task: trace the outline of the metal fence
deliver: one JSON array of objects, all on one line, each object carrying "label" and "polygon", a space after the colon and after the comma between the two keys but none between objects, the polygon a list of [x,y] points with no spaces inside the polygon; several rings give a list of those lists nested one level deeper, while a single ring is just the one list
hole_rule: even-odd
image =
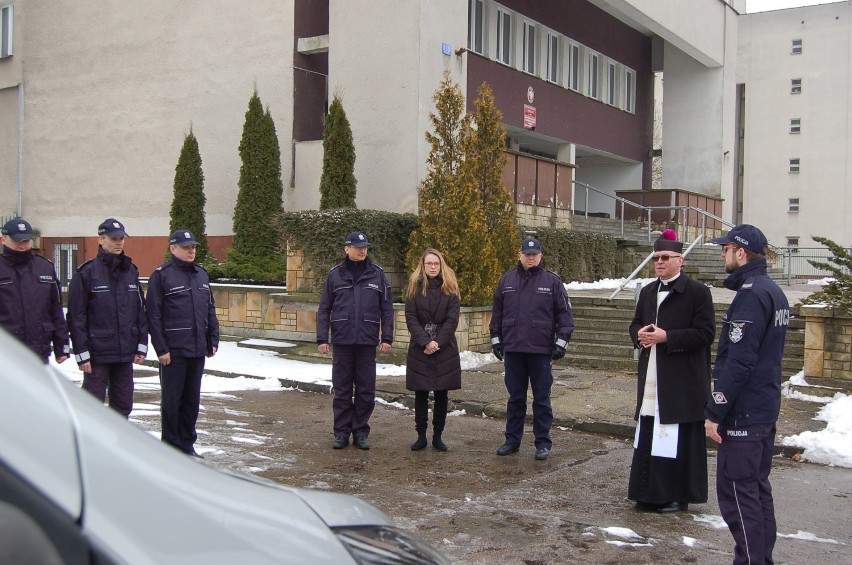
[{"label": "metal fence", "polygon": [[788,285],[826,278],[834,275],[829,271],[817,268],[810,264],[809,260],[818,261],[831,264],[828,258],[833,256],[831,251],[824,247],[814,248],[792,247],[780,247],[776,249],[778,255],[777,267],[783,268]]}]

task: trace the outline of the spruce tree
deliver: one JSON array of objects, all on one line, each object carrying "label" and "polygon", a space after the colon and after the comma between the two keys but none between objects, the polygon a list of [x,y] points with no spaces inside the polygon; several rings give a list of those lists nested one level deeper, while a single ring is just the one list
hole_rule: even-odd
[{"label": "spruce tree", "polygon": [[467,145],[464,166],[470,168],[470,174],[476,184],[476,189],[485,217],[485,222],[501,271],[509,270],[516,264],[518,251],[520,247],[518,229],[515,223],[515,213],[512,196],[505,187],[502,176],[506,158],[504,153],[506,133],[502,123],[502,114],[496,106],[492,90],[486,82],[479,87],[479,96],[474,102],[473,128]]},{"label": "spruce tree", "polygon": [[199,145],[190,125],[190,132],[186,135],[175,171],[173,197],[170,212],[170,233],[180,229],[188,229],[195,235],[198,243],[196,259],[200,264],[208,260],[208,247],[206,233],[204,182]]},{"label": "spruce tree", "polygon": [[354,175],[354,166],[356,157],[351,128],[342,103],[342,99],[339,94],[335,94],[326,117],[323,139],[323,167],[320,185],[320,209],[355,207],[356,190],[357,180]]},{"label": "spruce tree", "polygon": [[280,253],[279,245],[273,225],[273,217],[282,210],[282,191],[280,150],[274,123],[269,110],[264,110],[256,88],[248,104],[239,151],[242,163],[240,168],[239,189],[233,220],[234,250],[238,253],[250,257],[263,258],[275,253]]},{"label": "spruce tree", "polygon": [[471,169],[464,166],[465,154],[470,134],[470,117],[466,115],[464,97],[458,85],[453,83],[446,72],[444,78],[433,97],[437,110],[429,116],[434,132],[425,132],[431,148],[427,163],[427,175],[419,187],[419,223],[411,236],[408,256],[410,265],[415,265],[424,249],[434,247],[443,253],[448,263],[457,272],[462,303],[468,305],[489,304],[498,278],[499,267],[487,228],[480,198],[476,191],[476,183],[470,173]]},{"label": "spruce tree", "polygon": [[852,250],[848,249],[825,237],[813,236],[814,240],[828,248],[833,255],[827,258],[829,263],[809,259],[808,263],[819,269],[827,270],[832,273],[834,280],[817,292],[801,301],[806,304],[825,304],[843,314],[852,314]]}]

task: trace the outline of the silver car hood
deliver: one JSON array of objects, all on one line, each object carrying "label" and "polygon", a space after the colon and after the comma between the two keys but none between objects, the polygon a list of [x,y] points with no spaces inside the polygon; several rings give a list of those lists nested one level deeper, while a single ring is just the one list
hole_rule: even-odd
[{"label": "silver car hood", "polygon": [[272,483],[245,479],[241,480],[188,457],[152,438],[28,354],[10,350],[21,346],[2,331],[0,335],[0,457],[81,524],[84,531],[97,546],[119,562],[140,563],[313,563],[353,563],[349,553],[330,530],[329,526],[393,525],[379,510],[351,496],[281,487]]}]

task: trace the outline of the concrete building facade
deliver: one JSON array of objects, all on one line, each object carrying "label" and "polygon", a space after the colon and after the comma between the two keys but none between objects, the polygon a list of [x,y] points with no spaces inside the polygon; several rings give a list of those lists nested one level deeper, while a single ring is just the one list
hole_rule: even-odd
[{"label": "concrete building facade", "polygon": [[43,0],[0,0],[14,24],[8,56],[0,57],[0,215],[22,214],[33,222],[46,242],[62,238],[66,247],[44,253],[70,265],[94,254],[91,237],[100,220],[113,215],[126,223],[132,236],[127,247],[145,273],[163,256],[175,166],[185,133],[191,127],[199,142],[204,167],[208,234],[214,251],[228,245],[240,163],[237,150],[248,100],[255,86],[275,121],[281,147],[285,210],[316,209],[322,158],[322,121],[331,96],[340,92],[354,134],[359,207],[411,212],[417,210],[417,186],[424,177],[429,147],[425,140],[433,96],[445,71],[461,86],[471,108],[481,82],[491,83],[508,132],[508,150],[518,156],[516,168],[504,176],[518,203],[570,212],[579,209],[570,185],[574,179],[600,188],[582,208],[615,216],[615,190],[650,190],[653,117],[653,74],[665,73],[663,186],[714,196],[733,193],[734,104],[737,12],[743,12],[744,0],[691,0],[688,11],[678,0],[284,0],[253,0],[249,10],[218,0],[184,2],[96,0],[62,6]]},{"label": "concrete building facade", "polygon": [[742,110],[740,119],[742,172],[734,192],[726,198],[741,205],[736,218],[760,226],[774,245],[782,246],[817,247],[811,236],[825,236],[845,246],[852,245],[852,169],[852,87],[852,1],[742,15],[739,24],[739,49],[737,73]]}]

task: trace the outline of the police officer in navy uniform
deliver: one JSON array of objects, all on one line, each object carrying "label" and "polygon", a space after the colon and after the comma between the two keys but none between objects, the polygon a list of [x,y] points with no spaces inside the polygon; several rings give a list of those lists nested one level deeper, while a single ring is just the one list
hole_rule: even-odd
[{"label": "police officer in navy uniform", "polygon": [[201,381],[206,357],[214,357],[219,345],[219,328],[212,291],[206,270],[195,263],[197,241],[189,230],[177,230],[170,237],[171,260],[157,268],[150,276],[147,297],[148,325],[152,344],[160,361],[162,435],[161,440],[192,456],[201,457],[193,449],[197,436],[195,427],[199,411]]},{"label": "police officer in navy uniform", "polygon": [[140,364],[144,362],[148,347],[147,323],[138,270],[124,251],[126,233],[124,224],[111,217],[98,226],[98,255],[80,266],[70,284],[68,300],[68,323],[77,363],[84,374],[82,388],[103,402],[109,390],[109,406],[127,418],[132,410],[133,394],[133,363]]},{"label": "police officer in navy uniform", "polygon": [[781,399],[781,364],[789,316],[788,301],[778,285],[768,276],[765,255],[767,240],[759,228],[744,224],[732,228],[727,234],[711,241],[723,246],[722,254],[729,277],[724,281],[725,287],[738,292],[724,317],[713,375],[714,389],[705,411],[705,427],[709,436],[718,443],[716,488],[720,511],[735,541],[734,565],[772,563],[772,553],[776,538],[776,524],[769,476]]},{"label": "police officer in navy uniform", "polygon": [[393,326],[394,318],[390,284],[382,268],[366,258],[370,243],[362,232],[352,232],[344,240],[345,259],[331,269],[322,292],[317,317],[317,335],[318,351],[325,355],[329,350],[329,342],[333,343],[332,354],[333,411],[334,419],[333,430],[335,437],[332,446],[335,450],[348,446],[350,434],[357,449],[369,449],[370,419],[375,403],[376,365],[376,345],[383,352],[389,351],[393,340]]},{"label": "police officer in navy uniform", "polygon": [[70,355],[69,338],[62,306],[60,285],[53,264],[48,260],[32,252],[33,234],[30,223],[20,218],[9,220],[2,228],[3,253],[0,262],[0,325],[43,359],[46,364],[52,350],[57,363],[63,363]]},{"label": "police officer in navy uniform", "polygon": [[550,397],[553,380],[551,366],[553,361],[563,357],[574,328],[571,306],[561,278],[554,272],[544,269],[541,263],[543,255],[539,240],[529,236],[523,241],[517,267],[502,276],[494,293],[490,331],[493,354],[505,363],[505,383],[509,396],[507,407],[505,442],[497,451],[497,455],[504,456],[518,451],[522,440],[527,404],[527,389],[532,388],[535,445],[535,460],[547,460],[553,447],[550,433],[553,417]]}]

